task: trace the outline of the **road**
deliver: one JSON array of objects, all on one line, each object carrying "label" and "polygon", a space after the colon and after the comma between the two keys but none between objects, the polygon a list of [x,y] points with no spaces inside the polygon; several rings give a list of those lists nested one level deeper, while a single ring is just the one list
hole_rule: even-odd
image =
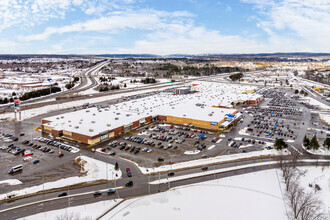
[{"label": "road", "polygon": [[[69,196],[67,197],[57,198],[59,192],[35,196],[19,200],[9,203],[0,204],[0,219],[15,219],[41,212],[49,211],[68,207],[69,206],[85,205],[91,203],[104,200],[113,199],[117,197],[124,198],[124,199],[141,196],[149,194],[149,188],[151,194],[159,192],[162,192],[174,187],[196,183],[238,175],[269,169],[278,168],[277,164],[271,166],[269,165],[258,165],[259,161],[263,162],[272,161],[272,159],[268,158],[267,159],[257,160],[250,160],[232,163],[220,164],[211,167],[208,169],[219,169],[255,163],[256,166],[242,169],[209,175],[201,177],[181,180],[169,184],[151,185],[147,183],[155,180],[167,178],[167,174],[153,175],[149,177],[144,175],[135,175],[131,178],[123,178],[117,181],[116,182],[116,187],[123,187],[117,190],[118,194],[110,195],[109,196],[103,193],[102,197],[95,197],[92,195],[94,191],[99,190],[105,191],[109,188],[115,188],[115,183],[114,182],[86,187],[77,189],[68,189]],[[200,167],[176,172],[175,176],[201,172]],[[316,162],[303,162],[299,164],[300,166],[329,165],[330,163]],[[135,183],[133,187],[124,187],[124,184],[129,180],[131,180]],[[56,197],[56,201],[52,199]],[[31,205],[26,205],[31,203]]]},{"label": "road", "polygon": [[[26,109],[28,108],[39,107],[52,103],[57,103],[56,101],[52,101],[53,99],[61,96],[68,95],[80,92],[94,87],[97,85],[97,81],[92,77],[93,73],[97,72],[104,66],[108,64],[107,60],[104,62],[100,63],[81,73],[80,80],[80,84],[72,89],[42,97],[39,97],[35,103],[31,100],[22,101],[21,103],[21,107]],[[12,111],[13,106],[14,105],[10,104],[9,105],[5,105],[0,107],[0,112],[2,113],[10,111]],[[88,79],[90,79],[92,83],[88,84],[88,83]],[[45,100],[49,100],[48,102]],[[44,103],[39,103],[42,102]]]}]

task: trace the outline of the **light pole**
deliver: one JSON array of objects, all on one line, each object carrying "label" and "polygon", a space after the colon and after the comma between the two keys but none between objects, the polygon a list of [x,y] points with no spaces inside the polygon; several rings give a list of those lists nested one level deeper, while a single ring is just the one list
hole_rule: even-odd
[{"label": "light pole", "polygon": [[106,163],[106,185],[108,189],[108,168],[107,167],[108,163]]},{"label": "light pole", "polygon": [[150,176],[148,172],[148,192],[150,196]]}]

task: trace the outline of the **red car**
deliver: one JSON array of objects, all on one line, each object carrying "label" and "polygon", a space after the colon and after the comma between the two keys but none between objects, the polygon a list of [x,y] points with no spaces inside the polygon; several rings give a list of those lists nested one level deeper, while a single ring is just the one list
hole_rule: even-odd
[{"label": "red car", "polygon": [[63,157],[64,155],[62,152],[60,155],[59,153],[59,157]]},{"label": "red car", "polygon": [[126,167],[126,172],[130,172],[131,171],[129,167]]}]

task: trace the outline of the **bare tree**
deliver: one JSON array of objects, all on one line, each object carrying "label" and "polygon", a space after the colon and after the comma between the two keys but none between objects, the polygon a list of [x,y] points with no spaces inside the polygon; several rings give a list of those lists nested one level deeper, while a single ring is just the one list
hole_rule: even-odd
[{"label": "bare tree", "polygon": [[82,217],[81,218],[80,213],[70,212],[66,212],[60,215],[56,216],[56,220],[91,220],[91,218],[87,217]]},{"label": "bare tree", "polygon": [[287,199],[288,203],[292,211],[292,215],[293,219],[298,220],[323,220],[327,219],[323,212],[322,211],[322,202],[317,198],[313,192],[306,192],[303,187],[300,186],[297,182],[293,182],[292,184],[291,182],[289,189],[286,194]]}]

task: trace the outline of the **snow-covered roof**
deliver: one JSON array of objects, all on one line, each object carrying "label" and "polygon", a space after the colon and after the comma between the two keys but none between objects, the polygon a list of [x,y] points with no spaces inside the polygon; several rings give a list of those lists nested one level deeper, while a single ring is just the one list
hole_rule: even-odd
[{"label": "snow-covered roof", "polygon": [[[189,94],[181,96],[174,95],[170,93],[163,93],[120,103],[99,109],[95,108],[85,109],[43,119],[52,122],[44,124],[58,130],[64,130],[79,133],[88,136],[95,136],[103,132],[127,125],[149,116],[161,115],[179,117],[212,122],[219,122],[224,119],[226,114],[234,114],[236,109],[213,108],[218,105],[220,101],[227,102],[232,102],[236,100],[243,100],[246,98],[255,98],[255,94],[243,94],[239,88],[243,86],[231,86],[229,87],[225,84],[202,82],[197,82],[205,87],[197,93]],[[226,87],[232,90],[220,89]]]}]

